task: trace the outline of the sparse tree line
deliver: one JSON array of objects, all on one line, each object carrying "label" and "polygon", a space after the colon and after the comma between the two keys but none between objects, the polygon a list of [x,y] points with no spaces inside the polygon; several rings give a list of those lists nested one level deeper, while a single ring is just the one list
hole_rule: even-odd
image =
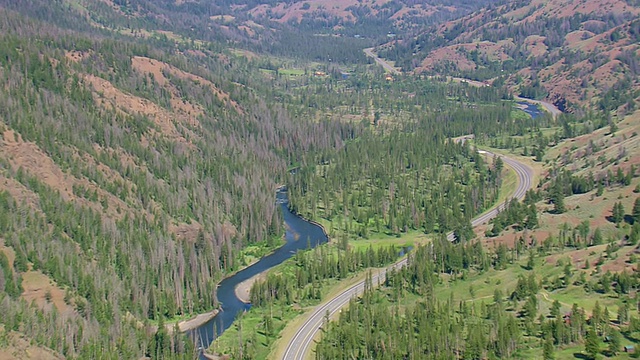
[{"label": "sparse tree line", "polygon": [[[561,268],[564,264],[563,277],[552,279],[535,276],[535,253],[545,251],[543,245],[530,249],[526,274],[519,275],[515,287],[506,294],[497,287],[491,300],[473,302],[437,299],[436,293],[444,281],[450,281],[442,274],[459,274],[463,279],[470,274],[484,272],[492,268],[499,270],[519,260],[514,251],[501,244],[493,252],[485,250],[479,243],[453,244],[441,238],[431,245],[419,247],[409,255],[408,265],[399,270],[390,269],[381,288],[373,289],[369,279],[365,292],[360,299],[352,299],[347,310],[342,311],[337,321],[331,322],[327,319],[323,327],[322,339],[316,349],[316,359],[337,359],[364,358],[383,359],[416,358],[432,359],[449,358],[475,359],[491,357],[506,358],[520,358],[521,351],[532,348],[538,349],[545,359],[554,359],[557,346],[583,343],[586,355],[593,359],[601,353],[614,354],[621,351],[621,333],[630,334],[640,330],[640,319],[629,315],[629,307],[635,305],[634,299],[627,294],[640,285],[639,274],[624,271],[618,274],[600,273],[585,281],[585,272],[572,267],[570,261],[557,263]],[[558,281],[567,285],[592,286],[588,291],[597,291],[605,294],[614,289],[620,298],[617,315],[611,314],[608,308],[603,309],[597,302],[590,316],[575,303],[569,312],[560,312],[561,304],[555,300],[547,313],[541,312],[539,292],[542,288],[553,292]],[[421,298],[410,305],[405,305],[404,298]],[[601,340],[606,338],[608,349],[601,348]]]},{"label": "sparse tree line", "polygon": [[279,303],[287,305],[306,299],[321,300],[321,285],[328,279],[343,279],[357,271],[373,267],[379,267],[387,265],[399,257],[400,251],[395,246],[381,247],[374,250],[371,246],[367,249],[353,250],[349,247],[343,250],[339,250],[334,247],[321,246],[306,252],[298,252],[293,260],[295,272],[289,273],[278,273],[270,272],[265,280],[254,282],[250,292],[250,298],[253,306],[264,306],[268,304]]}]

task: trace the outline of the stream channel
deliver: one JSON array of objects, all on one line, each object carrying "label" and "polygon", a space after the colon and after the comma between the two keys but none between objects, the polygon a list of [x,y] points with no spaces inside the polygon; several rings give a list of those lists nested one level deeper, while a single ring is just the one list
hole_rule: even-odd
[{"label": "stream channel", "polygon": [[203,347],[207,348],[211,342],[232,325],[239,312],[248,310],[252,305],[243,302],[236,297],[235,287],[242,282],[254,276],[279,264],[293,256],[297,251],[315,247],[328,241],[328,237],[322,228],[292,213],[288,207],[288,200],[286,188],[280,188],[276,194],[276,203],[280,205],[284,220],[286,230],[285,237],[285,244],[278,248],[255,263],[222,280],[217,289],[217,295],[218,301],[221,305],[218,314],[209,321],[196,329],[190,335],[195,336],[197,348]]}]

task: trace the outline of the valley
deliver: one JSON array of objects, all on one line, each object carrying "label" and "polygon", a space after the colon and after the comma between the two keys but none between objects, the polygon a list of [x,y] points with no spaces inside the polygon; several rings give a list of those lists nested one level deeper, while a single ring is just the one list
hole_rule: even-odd
[{"label": "valley", "polygon": [[626,0],[436,1],[374,0],[314,0],[282,2],[271,0],[176,1],[172,0],[0,0],[0,359],[344,359],[635,358],[640,340],[638,241],[640,234],[640,110],[638,3]]}]

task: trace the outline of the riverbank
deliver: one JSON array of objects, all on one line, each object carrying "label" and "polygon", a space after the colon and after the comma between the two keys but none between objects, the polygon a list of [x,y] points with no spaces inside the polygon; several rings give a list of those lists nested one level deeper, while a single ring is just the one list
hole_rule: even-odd
[{"label": "riverbank", "polygon": [[266,279],[267,273],[270,270],[266,270],[238,284],[235,288],[235,293],[237,298],[241,301],[245,303],[250,303],[250,291],[253,285],[257,281]]},{"label": "riverbank", "polygon": [[544,101],[537,100],[526,98],[525,98],[518,96],[514,96],[515,101],[523,101],[531,103],[538,105],[540,105],[547,111],[555,118],[559,115],[562,114],[562,111],[552,104]]},{"label": "riverbank", "polygon": [[[181,333],[187,332],[195,329],[201,326],[206,323],[217,315],[219,311],[217,308],[213,310],[208,312],[198,314],[193,317],[186,320],[182,320],[177,322],[178,328]],[[165,327],[170,334],[175,330],[176,323],[175,321],[171,322],[165,323]],[[147,329],[153,332],[157,332],[159,326],[155,325],[149,325]],[[143,326],[140,321],[140,326]]]},{"label": "riverbank", "polygon": [[[246,266],[223,279],[217,286],[217,300],[221,305],[220,312],[213,318],[196,329],[200,337],[202,344],[211,344],[216,340],[216,344],[211,352],[217,355],[226,353],[237,346],[237,328],[232,326],[236,320],[239,313],[249,309],[251,287],[257,280],[266,278],[268,271],[292,256],[298,251],[319,245],[329,240],[324,227],[316,222],[308,221],[291,212],[288,206],[288,199],[284,188],[280,187],[280,191],[276,192],[276,202],[281,208],[286,231],[284,238],[284,244],[269,253],[261,253],[258,258],[257,253],[252,251],[252,257]],[[260,311],[261,309],[253,309],[242,318],[251,320],[245,331],[254,331],[264,316]],[[292,318],[298,314],[298,309],[288,309],[283,314],[283,319],[278,319],[274,325],[279,328],[281,321]]]},{"label": "riverbank", "polygon": [[[193,330],[206,323],[213,318],[218,314],[219,310],[215,309],[215,310],[208,312],[199,314],[192,318],[191,319],[178,322],[178,327],[180,332],[185,332]],[[166,325],[170,327],[170,324]]]},{"label": "riverbank", "polygon": [[[245,303],[250,303],[250,292],[253,285],[256,281],[261,280],[261,281],[266,279],[268,271],[272,269],[269,269],[257,274],[250,278],[236,285],[234,291],[237,298],[241,301]],[[304,220],[319,227],[327,238],[327,243],[331,243],[331,239],[328,235],[323,225],[315,221],[307,219],[300,217]],[[299,241],[301,235],[297,233],[285,224],[287,228],[294,236],[295,241]]]}]

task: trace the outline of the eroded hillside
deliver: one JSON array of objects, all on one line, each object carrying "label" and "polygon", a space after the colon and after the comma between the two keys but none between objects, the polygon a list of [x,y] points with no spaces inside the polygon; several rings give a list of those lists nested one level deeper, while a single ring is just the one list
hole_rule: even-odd
[{"label": "eroded hillside", "polygon": [[640,53],[640,8],[624,0],[581,1],[565,0],[513,2],[485,9],[465,17],[436,27],[422,35],[393,43],[380,52],[404,68],[416,72],[456,74],[500,86],[504,83],[521,96],[551,100],[559,107],[573,111],[585,105],[596,106],[608,111],[627,105],[620,111],[632,111],[633,99],[638,96],[638,57]]}]

